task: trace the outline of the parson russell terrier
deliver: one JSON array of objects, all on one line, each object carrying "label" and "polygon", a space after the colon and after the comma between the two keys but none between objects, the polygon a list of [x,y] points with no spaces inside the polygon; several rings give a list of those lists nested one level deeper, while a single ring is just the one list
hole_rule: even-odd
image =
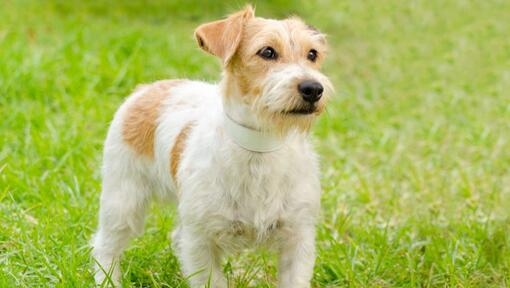
[{"label": "parson russell terrier", "polygon": [[332,89],[329,79],[318,71],[326,53],[326,40],[323,34],[294,17],[280,21],[255,17],[251,5],[225,19],[204,24],[196,29],[195,36],[200,48],[220,58],[223,64],[223,76],[218,85],[188,80],[165,80],[138,87],[117,112],[109,130],[104,149],[103,182],[99,216],[99,228],[93,239],[93,256],[96,262],[95,273],[96,282],[120,283],[119,258],[131,238],[142,233],[145,215],[151,199],[174,198],[178,204],[179,223],[172,235],[173,248],[180,261],[182,270],[192,287],[227,287],[221,264],[223,255],[251,247],[263,246],[277,251],[279,258],[279,287],[310,287],[315,257],[315,226],[320,206],[320,188],[318,160],[308,139],[308,132],[314,119],[324,110],[327,97]]}]

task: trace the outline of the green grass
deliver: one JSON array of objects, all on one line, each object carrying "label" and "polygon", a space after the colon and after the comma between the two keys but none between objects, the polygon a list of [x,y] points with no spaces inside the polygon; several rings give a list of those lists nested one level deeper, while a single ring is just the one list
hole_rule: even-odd
[{"label": "green grass", "polygon": [[[294,12],[329,34],[331,52],[324,71],[331,76],[337,92],[328,109],[314,129],[317,147],[322,155],[323,211],[317,237],[318,254],[313,283],[317,287],[510,287],[510,40],[509,1],[397,1],[256,1],[258,15],[280,18]],[[100,167],[102,143],[114,111],[136,84],[166,78],[186,77],[214,81],[218,79],[220,68],[218,61],[197,49],[191,33],[199,23],[220,17],[244,5],[240,0],[233,4],[221,4],[217,1],[124,1],[124,5],[105,1],[50,1],[6,0],[0,7],[0,287],[89,287],[93,284],[88,242],[95,228],[100,186]],[[175,208],[155,206],[148,220],[144,236],[134,240],[122,261],[125,287],[186,287],[167,238],[175,215]],[[272,255],[252,253],[229,262],[224,269],[237,286],[270,287],[275,283],[275,261]]]}]

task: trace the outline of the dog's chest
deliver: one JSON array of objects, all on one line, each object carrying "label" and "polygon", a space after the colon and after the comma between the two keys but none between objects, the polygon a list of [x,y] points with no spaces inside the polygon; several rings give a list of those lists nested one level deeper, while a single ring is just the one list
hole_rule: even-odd
[{"label": "dog's chest", "polygon": [[[271,153],[250,153],[230,141],[223,139],[223,141],[197,141],[196,145],[191,145],[183,164],[183,173],[180,209],[180,215],[186,225],[194,225],[227,250],[233,250],[261,245],[268,246],[281,242],[300,220],[304,211],[314,210],[318,199],[320,190],[315,177],[317,171],[313,152],[307,146],[298,142]],[[211,149],[213,153],[204,153],[204,149],[199,148],[214,142],[223,144]]]},{"label": "dog's chest", "polygon": [[247,159],[243,162],[230,163],[230,167],[223,169],[223,201],[226,200],[222,227],[218,234],[223,238],[221,242],[228,243],[232,246],[250,246],[254,244],[262,244],[273,239],[279,235],[286,221],[289,198],[294,188],[294,182],[287,163],[275,163],[274,159],[260,156]]}]

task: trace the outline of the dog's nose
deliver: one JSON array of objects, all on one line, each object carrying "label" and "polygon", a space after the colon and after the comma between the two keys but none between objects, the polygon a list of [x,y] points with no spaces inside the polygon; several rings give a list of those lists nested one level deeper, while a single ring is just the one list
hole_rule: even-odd
[{"label": "dog's nose", "polygon": [[299,92],[303,98],[303,100],[312,104],[318,101],[321,97],[324,89],[322,85],[318,82],[313,80],[306,80],[298,84],[298,88]]}]

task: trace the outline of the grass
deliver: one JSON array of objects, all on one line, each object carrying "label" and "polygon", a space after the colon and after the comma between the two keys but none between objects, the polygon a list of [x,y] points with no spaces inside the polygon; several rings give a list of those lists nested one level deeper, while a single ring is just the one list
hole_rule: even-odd
[{"label": "grass", "polygon": [[[294,12],[329,34],[331,52],[325,70],[335,84],[337,92],[328,110],[314,128],[317,147],[323,159],[323,212],[317,236],[318,254],[313,282],[314,287],[510,287],[510,111],[510,42],[508,38],[510,1],[335,1],[316,1],[256,1],[258,15],[280,18]],[[242,6],[243,2],[231,3],[212,1],[133,1],[115,4],[104,1],[45,1],[7,0],[0,4],[0,194],[0,287],[80,287],[93,285],[88,242],[95,228],[100,186],[100,167],[102,143],[114,111],[136,84],[164,78],[186,77],[216,82],[220,69],[218,61],[197,49],[191,35],[194,27],[205,21],[218,18]],[[123,259],[124,285],[130,287],[187,287],[166,238],[175,216],[174,208],[155,206],[148,220],[144,236],[135,240]],[[273,255],[252,253],[226,263],[225,272],[238,287],[272,287],[275,282],[275,263]]]}]

